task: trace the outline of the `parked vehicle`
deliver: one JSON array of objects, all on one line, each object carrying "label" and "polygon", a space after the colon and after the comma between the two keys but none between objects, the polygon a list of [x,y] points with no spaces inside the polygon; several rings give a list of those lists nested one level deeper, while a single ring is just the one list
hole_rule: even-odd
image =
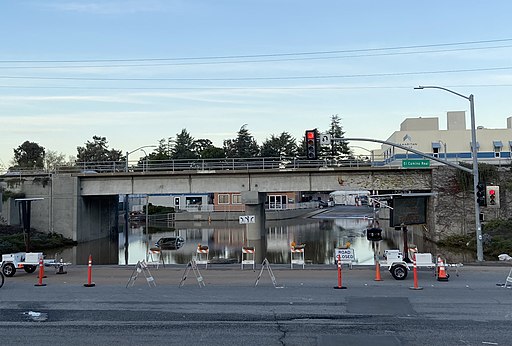
[{"label": "parked vehicle", "polygon": [[182,237],[176,236],[178,237],[170,237],[160,238],[155,244],[157,247],[163,250],[176,250],[182,247],[185,241]]},{"label": "parked vehicle", "polygon": [[8,277],[11,277],[15,275],[17,269],[22,269],[29,273],[33,273],[37,268],[39,264],[40,259],[43,259],[43,254],[39,252],[35,253],[17,252],[19,253],[7,254],[2,255],[1,270],[3,274]]}]

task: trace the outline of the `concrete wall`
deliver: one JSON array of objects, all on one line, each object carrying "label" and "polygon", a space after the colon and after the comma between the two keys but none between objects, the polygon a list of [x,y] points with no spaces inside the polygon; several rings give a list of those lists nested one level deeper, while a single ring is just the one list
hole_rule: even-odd
[{"label": "concrete wall", "polygon": [[[448,234],[465,234],[474,232],[474,208],[472,191],[459,191],[455,179],[456,169],[445,167],[434,167],[430,169],[417,169],[345,170],[311,173],[298,173],[296,178],[291,172],[281,175],[278,171],[274,177],[271,173],[259,174],[236,174],[231,178],[226,173],[216,177],[210,174],[207,178],[203,175],[180,177],[176,177],[178,183],[174,182],[174,175],[144,178],[141,184],[136,177],[111,177],[115,181],[124,183],[114,185],[122,188],[126,182],[138,186],[138,193],[150,192],[142,188],[156,182],[156,190],[162,182],[170,189],[183,183],[189,188],[193,186],[209,186],[208,192],[214,186],[226,186],[228,191],[234,191],[232,184],[245,180],[254,187],[267,188],[273,192],[281,188],[288,190],[294,186],[305,192],[312,186],[334,191],[347,187],[379,191],[396,191],[418,190],[435,193],[429,200],[427,228],[432,239],[439,239]],[[118,196],[108,184],[108,178],[99,176],[100,185],[109,194],[81,196],[83,192],[100,191],[91,178],[84,182],[81,177],[66,175],[54,175],[52,181],[38,177],[24,177],[8,184],[10,191],[24,192],[27,197],[41,197],[45,200],[32,202],[32,227],[42,231],[55,231],[78,241],[83,241],[101,238],[117,233],[117,219]],[[500,185],[501,209],[482,208],[485,218],[489,220],[497,217],[508,218],[512,216],[512,197],[507,189],[512,185],[512,179],[509,170],[503,170],[495,184]],[[17,210],[12,201],[3,206],[2,218],[15,221],[13,216]],[[237,219],[239,213],[223,213],[209,216],[214,220]],[[207,220],[209,213],[198,213],[193,215],[194,220],[200,221]],[[283,218],[284,213],[277,211],[273,214],[267,213],[267,219]],[[274,178],[277,185],[271,186]],[[305,185],[298,183],[306,181]]]}]

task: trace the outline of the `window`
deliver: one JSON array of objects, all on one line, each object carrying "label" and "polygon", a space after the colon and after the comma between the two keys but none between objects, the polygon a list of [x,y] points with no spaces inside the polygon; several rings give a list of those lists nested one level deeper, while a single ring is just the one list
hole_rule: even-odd
[{"label": "window", "polygon": [[493,141],[494,155],[495,158],[500,158],[501,156],[501,151],[503,146],[502,141]]},{"label": "window", "polygon": [[439,142],[432,142],[432,147],[433,157],[438,158],[439,158],[439,156],[441,145]]},{"label": "window", "polygon": [[232,204],[242,204],[242,202],[241,195],[239,194],[233,194],[232,197]]},{"label": "window", "polygon": [[219,194],[218,197],[218,203],[221,204],[229,204],[230,202],[229,194]]}]

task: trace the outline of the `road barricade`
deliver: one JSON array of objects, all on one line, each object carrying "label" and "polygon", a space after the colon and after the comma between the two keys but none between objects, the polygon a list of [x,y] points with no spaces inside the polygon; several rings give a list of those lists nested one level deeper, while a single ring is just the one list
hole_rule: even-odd
[{"label": "road barricade", "polygon": [[244,265],[252,265],[253,271],[255,268],[255,248],[253,247],[242,247],[241,266],[242,271],[244,269]]},{"label": "road barricade", "polygon": [[304,252],[305,248],[305,244],[295,246],[296,245],[292,245],[290,249],[291,261],[291,269],[293,269],[293,264],[302,265],[303,270],[305,266],[305,256]]},{"label": "road barricade", "polygon": [[200,244],[199,243],[196,252],[195,264],[204,264],[207,270],[209,258],[209,248],[208,246],[204,246]]}]

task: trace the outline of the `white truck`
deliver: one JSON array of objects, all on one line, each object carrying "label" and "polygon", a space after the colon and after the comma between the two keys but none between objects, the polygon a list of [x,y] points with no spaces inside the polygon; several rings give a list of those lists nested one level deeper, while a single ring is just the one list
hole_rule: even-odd
[{"label": "white truck", "polygon": [[15,275],[17,269],[23,269],[28,273],[32,273],[38,268],[39,262],[43,257],[43,253],[37,252],[28,253],[24,252],[17,252],[19,253],[6,254],[2,255],[1,269],[3,274],[8,277],[11,277]]}]

